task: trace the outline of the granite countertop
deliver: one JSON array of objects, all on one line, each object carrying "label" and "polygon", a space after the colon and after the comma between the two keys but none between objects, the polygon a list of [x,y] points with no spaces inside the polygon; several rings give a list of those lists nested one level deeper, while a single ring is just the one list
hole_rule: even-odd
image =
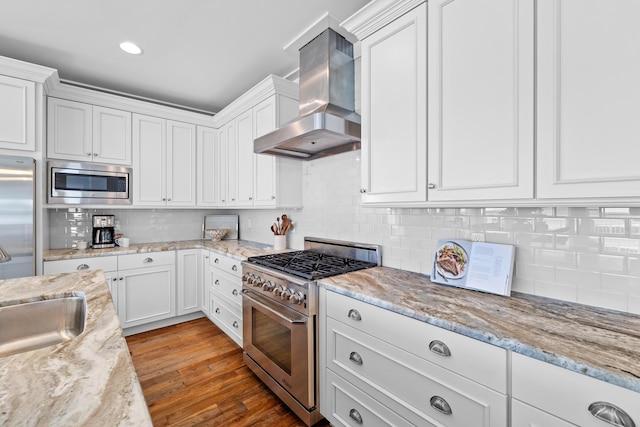
[{"label": "granite countertop", "polygon": [[321,280],[319,284],[327,289],[482,341],[623,387],[640,392],[640,316],[616,311],[513,292],[511,298],[432,283],[427,276],[385,267],[377,267]]},{"label": "granite countertop", "polygon": [[85,330],[81,335],[65,343],[0,358],[0,425],[10,425],[83,426],[87,425],[118,426],[152,426],[150,416],[102,270],[30,277],[0,281],[0,305],[5,301],[27,301],[32,298],[78,291],[85,293],[87,305],[87,314]]},{"label": "granite countertop", "polygon": [[272,246],[265,244],[256,242],[241,240],[223,240],[215,242],[208,239],[176,241],[133,244],[126,248],[120,247],[101,249],[88,249],[84,250],[72,249],[55,249],[45,250],[43,256],[43,261],[50,261],[103,256],[118,255],[191,249],[206,249],[220,253],[242,261],[251,256],[263,255],[280,251],[275,251]]}]

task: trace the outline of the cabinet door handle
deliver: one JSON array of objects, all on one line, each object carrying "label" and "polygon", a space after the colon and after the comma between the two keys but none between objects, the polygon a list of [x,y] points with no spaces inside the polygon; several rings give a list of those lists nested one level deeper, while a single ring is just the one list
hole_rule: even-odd
[{"label": "cabinet door handle", "polygon": [[362,321],[360,313],[355,309],[350,309],[348,312],[348,317],[353,320],[358,321]]},{"label": "cabinet door handle", "polygon": [[144,259],[143,262],[144,263],[152,263],[154,260],[152,258],[148,257]]},{"label": "cabinet door handle", "polygon": [[363,364],[363,360],[361,356],[356,352],[351,352],[349,358],[350,361],[357,365],[361,365]]},{"label": "cabinet door handle", "polygon": [[100,155],[97,153],[93,153],[94,158],[95,157],[98,157]]},{"label": "cabinet door handle", "polygon": [[220,284],[219,279],[216,279],[214,283],[215,285],[219,285]]},{"label": "cabinet door handle", "polygon": [[219,314],[220,313],[220,309],[218,308],[216,308],[215,311],[216,314]]},{"label": "cabinet door handle", "polygon": [[219,263],[219,259],[217,257],[214,261],[215,264],[218,264]]},{"label": "cabinet door handle", "polygon": [[81,264],[77,266],[77,270],[85,270],[89,269],[89,266],[88,265],[83,263],[84,264]]},{"label": "cabinet door handle", "polygon": [[272,195],[271,198],[273,200],[277,197],[274,195]]},{"label": "cabinet door handle", "polygon": [[439,396],[432,396],[430,400],[430,406],[437,410],[438,411],[446,415],[451,415],[452,413],[451,407],[445,399]]},{"label": "cabinet door handle", "polygon": [[232,325],[233,327],[237,329],[239,327],[239,323],[236,321],[234,321]]},{"label": "cabinet door handle", "polygon": [[437,340],[434,340],[430,342],[429,346],[429,350],[436,354],[440,355],[441,356],[448,357],[452,356],[450,350],[446,344],[441,341]]},{"label": "cabinet door handle", "polygon": [[236,296],[239,294],[237,289],[233,289],[232,293],[235,297]]},{"label": "cabinet door handle", "polygon": [[118,280],[122,281],[124,278],[125,277],[120,277]]},{"label": "cabinet door handle", "polygon": [[598,419],[615,426],[626,427],[635,427],[635,424],[631,417],[622,409],[610,403],[599,401],[600,402],[595,402],[589,405],[588,409],[591,414]]},{"label": "cabinet door handle", "polygon": [[432,183],[429,183],[428,185],[428,189],[435,189],[436,187],[436,185]]},{"label": "cabinet door handle", "polygon": [[88,155],[86,156],[90,156],[88,157],[92,156],[92,153],[90,152],[85,153]]},{"label": "cabinet door handle", "polygon": [[237,271],[238,269],[237,265],[236,266],[235,264],[231,267],[232,271]]},{"label": "cabinet door handle", "polygon": [[362,424],[363,422],[362,417],[359,412],[355,409],[351,409],[349,413],[349,417],[354,420],[357,424]]},{"label": "cabinet door handle", "polygon": [[113,282],[117,281],[117,279],[118,278],[114,277],[112,279]]},{"label": "cabinet door handle", "polygon": [[360,193],[363,194],[367,192],[367,190],[365,189],[360,189]]}]

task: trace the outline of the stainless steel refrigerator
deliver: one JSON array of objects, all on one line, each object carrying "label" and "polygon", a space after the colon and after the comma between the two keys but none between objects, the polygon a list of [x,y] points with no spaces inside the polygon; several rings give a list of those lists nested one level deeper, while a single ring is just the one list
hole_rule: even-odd
[{"label": "stainless steel refrigerator", "polygon": [[0,156],[0,280],[19,277],[31,276],[35,275],[35,268],[34,251],[35,247],[34,224],[34,190],[35,162],[33,158],[8,156]]}]

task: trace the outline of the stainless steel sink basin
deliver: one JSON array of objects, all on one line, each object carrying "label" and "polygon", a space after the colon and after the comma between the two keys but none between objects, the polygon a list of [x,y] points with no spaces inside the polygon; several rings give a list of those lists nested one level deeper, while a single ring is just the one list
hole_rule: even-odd
[{"label": "stainless steel sink basin", "polygon": [[26,302],[7,303],[0,307],[0,357],[7,356],[41,348],[71,340],[84,332],[87,312],[85,295],[80,291],[33,300]]}]

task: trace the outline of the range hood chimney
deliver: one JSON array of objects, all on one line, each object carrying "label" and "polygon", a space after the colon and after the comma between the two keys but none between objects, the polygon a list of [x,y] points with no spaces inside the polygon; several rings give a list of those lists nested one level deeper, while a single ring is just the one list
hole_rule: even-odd
[{"label": "range hood chimney", "polygon": [[354,72],[353,45],[342,36],[329,28],[300,49],[299,108],[300,117],[277,130],[254,140],[254,153],[284,156],[304,160],[310,160],[360,148],[360,138],[361,132],[360,117],[354,110]]}]

